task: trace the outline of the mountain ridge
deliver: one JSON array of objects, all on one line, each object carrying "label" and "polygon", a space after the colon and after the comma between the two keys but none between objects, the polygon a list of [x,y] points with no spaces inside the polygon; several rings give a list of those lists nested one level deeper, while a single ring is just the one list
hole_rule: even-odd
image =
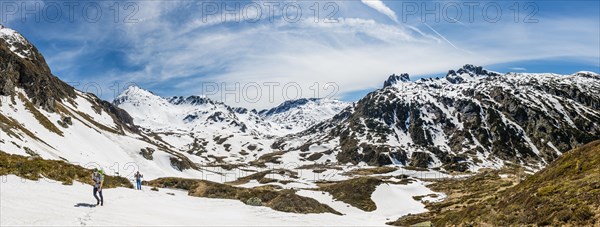
[{"label": "mountain ridge", "polygon": [[501,166],[506,161],[542,166],[554,159],[563,151],[597,138],[600,132],[600,114],[599,109],[600,97],[592,91],[600,89],[600,84],[595,73],[570,75],[513,73],[501,74],[489,71],[477,66],[467,65],[460,69],[449,71],[447,77],[436,79],[423,79],[413,82],[389,83],[383,88],[370,93],[364,98],[357,102],[355,107],[346,109],[327,122],[323,122],[293,136],[278,140],[273,146],[289,151],[304,150],[308,147],[325,144],[335,154],[333,158],[343,163],[350,162],[356,164],[363,161],[373,165],[401,164],[428,168],[444,166],[449,169],[464,171],[472,168]]}]

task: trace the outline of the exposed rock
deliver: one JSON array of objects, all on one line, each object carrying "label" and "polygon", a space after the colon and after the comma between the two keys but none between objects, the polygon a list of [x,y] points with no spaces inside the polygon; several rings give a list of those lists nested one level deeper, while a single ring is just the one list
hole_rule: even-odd
[{"label": "exposed rock", "polygon": [[428,168],[430,163],[433,161],[433,160],[429,154],[424,152],[413,152],[411,158],[410,165],[416,167],[424,168]]},{"label": "exposed rock", "polygon": [[[46,64],[45,60],[35,47],[19,34],[15,32],[19,38],[19,42],[14,42],[11,37],[0,37],[0,95],[5,96],[12,96],[16,95],[16,88],[22,88],[36,106],[40,106],[45,110],[52,112],[54,111],[54,102],[65,99],[75,97],[75,89],[51,74],[50,68]],[[12,51],[10,47],[16,45],[22,49],[26,49],[29,54],[23,57]],[[1,30],[10,30],[10,29],[2,27]]]},{"label": "exposed rock", "polygon": [[142,148],[140,152],[138,153],[141,154],[145,159],[149,160],[153,160],[153,153],[156,151],[152,148],[151,148],[147,147],[149,148]]},{"label": "exposed rock", "polygon": [[57,122],[61,127],[66,128],[68,128],[71,124],[72,126],[72,119],[71,117],[67,117],[65,116],[60,119],[62,120],[57,120]]},{"label": "exposed rock", "polygon": [[409,82],[410,80],[410,78],[408,74],[404,73],[403,74],[397,75],[393,74],[384,82],[383,86],[384,88],[390,86],[391,86],[399,82]]},{"label": "exposed rock", "polygon": [[66,117],[66,116],[62,118],[62,122],[63,122],[68,125],[72,125],[73,124],[72,122],[72,118],[70,117]]},{"label": "exposed rock", "polygon": [[247,146],[248,150],[253,151],[257,149],[257,146],[253,144],[251,144]]},{"label": "exposed rock", "polygon": [[323,156],[323,153],[315,153],[311,154],[311,155],[307,157],[307,160],[311,161],[315,161],[319,159]]},{"label": "exposed rock", "polygon": [[187,169],[191,169],[193,166],[194,165],[190,160],[179,157],[170,157],[171,166],[179,171],[182,171]]}]

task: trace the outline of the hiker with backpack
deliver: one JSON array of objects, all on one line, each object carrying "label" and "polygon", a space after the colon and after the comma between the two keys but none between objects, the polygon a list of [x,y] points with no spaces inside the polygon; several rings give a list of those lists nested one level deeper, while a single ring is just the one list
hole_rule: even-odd
[{"label": "hiker with backpack", "polygon": [[134,177],[136,181],[136,186],[137,190],[141,190],[142,180],[143,176],[138,170],[135,175],[134,176]]},{"label": "hiker with backpack", "polygon": [[[102,192],[104,177],[104,172],[102,169],[98,170],[99,169],[94,169],[94,171],[92,174],[92,179],[94,183],[93,194],[97,201],[97,204],[95,205],[99,205],[103,206],[103,197]],[[100,197],[97,196],[98,193]]]}]

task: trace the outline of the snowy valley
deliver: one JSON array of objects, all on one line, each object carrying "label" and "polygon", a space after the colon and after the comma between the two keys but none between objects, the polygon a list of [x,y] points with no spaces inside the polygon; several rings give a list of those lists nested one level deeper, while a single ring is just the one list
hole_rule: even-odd
[{"label": "snowy valley", "polygon": [[[411,81],[408,74],[392,75],[383,85],[355,103],[326,99],[307,99],[289,100],[271,109],[257,110],[235,107],[202,96],[176,97],[160,97],[141,87],[130,86],[114,100],[105,101],[92,94],[78,91],[52,74],[44,58],[32,44],[14,30],[0,26],[0,225],[5,226],[110,226],[119,225],[142,226],[178,225],[187,226],[210,225],[367,226],[393,224],[400,217],[433,211],[430,206],[462,194],[435,190],[431,186],[466,179],[484,173],[493,175],[498,190],[507,188],[548,166],[568,151],[600,138],[600,75],[593,72],[580,72],[570,75],[493,72],[471,64],[450,72],[444,77]],[[103,191],[106,203],[103,207],[95,207],[89,176],[93,168],[102,169],[120,183]],[[145,175],[143,191],[132,190],[133,174],[139,170]]]}]

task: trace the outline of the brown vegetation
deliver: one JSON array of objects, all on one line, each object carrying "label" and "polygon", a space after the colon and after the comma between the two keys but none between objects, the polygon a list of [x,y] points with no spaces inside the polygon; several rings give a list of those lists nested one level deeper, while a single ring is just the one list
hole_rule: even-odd
[{"label": "brown vegetation", "polygon": [[461,226],[480,225],[503,226],[524,225],[543,226],[548,225],[591,226],[600,224],[600,163],[600,141],[596,141],[567,152],[540,172],[528,177],[521,183],[511,186],[518,178],[512,181],[508,178],[500,178],[497,171],[480,174],[465,180],[445,181],[434,183],[431,188],[448,194],[449,198],[440,203],[428,204],[426,208],[432,212],[422,214],[405,216],[394,222],[388,223],[394,225],[410,225],[427,221],[431,221],[435,226],[457,225]]},{"label": "brown vegetation", "polygon": [[382,180],[376,178],[370,177],[361,177],[348,180],[336,182],[326,183],[320,184],[319,190],[325,191],[331,194],[335,199],[349,204],[362,210],[367,211],[373,211],[377,209],[376,204],[372,201],[371,196],[375,190],[377,186],[383,182]]},{"label": "brown vegetation", "polygon": [[190,196],[210,198],[231,199],[241,201],[245,203],[250,200],[254,200],[259,199],[261,204],[278,211],[294,213],[332,213],[340,215],[341,214],[328,206],[320,203],[315,199],[299,196],[292,190],[280,190],[276,187],[269,187],[243,188],[202,180],[175,178],[161,178],[147,182],[150,186],[168,188],[174,188],[188,190]]},{"label": "brown vegetation", "polygon": [[[20,177],[31,180],[38,180],[42,178],[47,178],[53,180],[59,181],[66,185],[71,185],[73,181],[77,181],[92,185],[91,174],[92,176],[92,170],[58,160],[46,160],[36,157],[26,157],[18,155],[8,154],[4,152],[0,151],[0,175],[6,175],[13,174]],[[105,175],[104,188],[109,188],[122,187],[133,188],[133,186],[129,180],[122,177]]]}]

